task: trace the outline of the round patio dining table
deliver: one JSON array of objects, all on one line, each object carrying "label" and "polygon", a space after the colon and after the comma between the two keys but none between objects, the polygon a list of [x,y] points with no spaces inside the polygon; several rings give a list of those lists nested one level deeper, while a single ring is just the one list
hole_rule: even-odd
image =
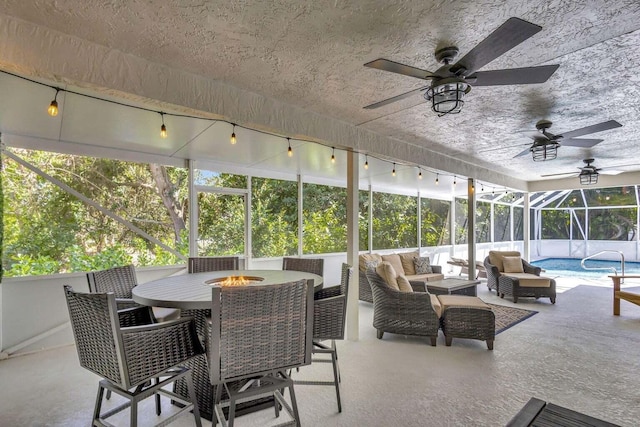
[{"label": "round patio dining table", "polygon": [[312,280],[316,291],[322,288],[323,282],[322,276],[310,273],[290,270],[224,270],[220,271],[175,275],[154,280],[135,286],[132,291],[134,301],[140,304],[155,307],[166,307],[192,310],[197,309],[210,309],[212,296],[211,282],[228,277],[236,277],[241,276],[249,279],[258,278],[263,280],[253,282],[246,285],[247,286],[276,284],[296,281],[301,279]]}]

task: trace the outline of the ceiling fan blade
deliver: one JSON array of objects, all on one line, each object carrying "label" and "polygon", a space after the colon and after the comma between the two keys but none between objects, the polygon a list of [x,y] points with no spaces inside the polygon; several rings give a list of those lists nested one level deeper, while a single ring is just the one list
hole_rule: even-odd
[{"label": "ceiling fan blade", "polygon": [[547,81],[556,70],[558,69],[559,65],[553,65],[497,70],[481,72],[476,72],[465,79],[474,86],[485,86],[506,85],[543,83]]},{"label": "ceiling fan blade", "polygon": [[604,169],[600,170],[600,168],[597,172],[600,174],[607,175],[617,175],[622,173],[625,172],[621,170],[609,169]]},{"label": "ceiling fan blade", "polygon": [[425,79],[435,77],[432,72],[385,59],[381,58],[364,64],[365,67],[373,68],[381,70],[395,73],[407,76],[415,77],[421,79]]},{"label": "ceiling fan blade", "polygon": [[573,138],[585,135],[603,131],[620,127],[623,125],[613,119],[608,121],[567,132],[562,134],[563,138],[566,139]]},{"label": "ceiling fan blade", "polygon": [[402,94],[371,104],[362,108],[366,109],[375,109],[383,106],[409,97],[420,91],[426,90],[429,87],[427,86],[418,88]]},{"label": "ceiling fan blade", "polygon": [[525,155],[529,153],[530,153],[530,148],[531,147],[527,148],[521,152],[515,155],[514,158],[520,157]]},{"label": "ceiling fan blade", "polygon": [[451,69],[454,73],[464,67],[463,75],[468,75],[479,69],[534,35],[543,28],[518,18],[511,17],[458,61]]},{"label": "ceiling fan blade", "polygon": [[574,176],[578,176],[579,174],[579,172],[568,172],[564,173],[550,174],[545,175],[541,175],[541,177],[545,177],[560,176],[565,175]]},{"label": "ceiling fan blade", "polygon": [[567,146],[578,147],[589,148],[594,146],[599,143],[605,141],[602,139],[577,139],[572,138],[568,139],[562,139],[559,141],[561,146]]}]

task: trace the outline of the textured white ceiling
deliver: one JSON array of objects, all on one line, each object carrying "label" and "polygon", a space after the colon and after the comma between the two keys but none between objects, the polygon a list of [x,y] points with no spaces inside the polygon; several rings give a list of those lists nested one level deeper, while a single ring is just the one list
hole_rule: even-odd
[{"label": "textured white ceiling", "polygon": [[[471,175],[468,169],[451,170],[461,164],[470,164],[520,181],[538,181],[541,175],[575,170],[585,157],[595,157],[598,168],[626,164],[637,158],[640,135],[640,77],[640,4],[637,0],[547,1],[498,0],[462,1],[269,1],[179,1],[75,0],[39,1],[5,0],[0,7],[0,14],[71,36],[77,41],[77,56],[66,58],[69,65],[50,72],[34,67],[27,51],[22,58],[0,61],[3,68],[79,84],[73,70],[82,63],[84,41],[246,91],[319,116],[334,120],[426,152],[438,153],[457,161],[441,166],[450,172]],[[561,66],[547,82],[539,85],[472,88],[461,114],[437,118],[419,95],[372,111],[361,107],[424,85],[420,80],[362,67],[365,62],[381,57],[430,70],[439,67],[432,54],[437,47],[454,44],[465,54],[512,15],[542,26],[542,31],[481,69],[485,70],[552,64]],[[605,141],[591,149],[560,147],[558,160],[535,164],[528,155],[513,159],[531,141],[516,131],[534,129],[538,119],[553,120],[552,132],[559,133],[612,119],[619,121],[624,127],[592,135]],[[357,150],[374,153],[383,151],[380,144],[358,141]],[[433,168],[440,166],[439,157],[431,163],[427,155],[415,163]],[[286,135],[296,127],[277,129],[265,122],[263,127]],[[411,148],[396,154],[406,162],[411,155]],[[124,90],[126,82],[120,87],[104,83],[105,88]],[[304,129],[297,128],[296,135],[306,136]],[[26,33],[36,38],[36,30]],[[226,117],[238,121],[243,117]]]}]

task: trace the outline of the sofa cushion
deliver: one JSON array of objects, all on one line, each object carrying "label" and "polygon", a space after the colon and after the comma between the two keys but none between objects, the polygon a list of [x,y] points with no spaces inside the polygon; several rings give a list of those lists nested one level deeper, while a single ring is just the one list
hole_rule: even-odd
[{"label": "sofa cushion", "polygon": [[393,266],[388,261],[383,261],[375,269],[378,275],[392,288],[399,291],[399,286],[397,280],[397,274]]},{"label": "sofa cushion", "polygon": [[419,257],[414,259],[414,274],[429,274],[433,273],[433,270],[431,266],[429,257]]},{"label": "sofa cushion", "polygon": [[444,275],[440,273],[432,273],[430,274],[408,275],[406,276],[409,281],[427,281],[425,282],[432,281],[442,280],[444,279]]},{"label": "sofa cushion", "polygon": [[367,253],[359,255],[359,267],[360,271],[364,273],[367,269],[366,262],[371,261],[377,261],[379,264],[382,260],[381,256],[378,254],[372,254]]},{"label": "sofa cushion", "polygon": [[519,257],[521,256],[520,252],[516,251],[489,251],[489,259],[491,264],[496,266],[500,272],[504,272],[503,257],[508,256],[515,256]]},{"label": "sofa cushion", "polygon": [[414,259],[419,257],[420,255],[418,251],[414,251],[412,252],[398,253],[405,275],[411,275],[416,274],[414,266]]},{"label": "sofa cushion", "polygon": [[403,275],[398,275],[396,278],[397,283],[400,291],[405,292],[413,292],[413,289],[407,278]]},{"label": "sofa cushion", "polygon": [[442,317],[442,307],[440,301],[436,295],[432,294],[430,294],[431,303],[434,310],[435,311],[438,318]]},{"label": "sofa cushion", "polygon": [[523,263],[520,257],[510,256],[504,256],[503,261],[504,273],[524,273]]},{"label": "sofa cushion", "polygon": [[397,254],[390,254],[388,255],[382,255],[382,261],[384,261],[388,262],[392,265],[395,270],[397,274],[402,275],[406,275],[406,274],[402,266],[402,263],[399,255]]},{"label": "sofa cushion", "polygon": [[517,278],[519,279],[519,287],[551,287],[551,279],[547,277],[539,276],[529,273],[505,273],[505,276]]}]

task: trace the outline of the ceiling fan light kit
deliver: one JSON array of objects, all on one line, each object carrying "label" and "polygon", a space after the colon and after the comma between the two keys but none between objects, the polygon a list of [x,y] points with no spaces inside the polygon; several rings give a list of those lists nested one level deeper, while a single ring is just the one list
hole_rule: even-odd
[{"label": "ceiling fan light kit", "polygon": [[597,171],[591,171],[583,170],[579,175],[579,179],[581,184],[584,185],[590,185],[597,184],[599,175]]},{"label": "ceiling fan light kit", "polygon": [[550,143],[537,145],[535,143],[530,149],[532,156],[534,162],[543,161],[556,159],[557,155],[557,150],[560,144],[553,142]]},{"label": "ceiling fan light kit", "polygon": [[412,96],[417,92],[427,91],[422,95],[431,104],[432,110],[440,116],[460,113],[464,104],[464,96],[470,92],[472,86],[488,86],[545,83],[557,69],[559,65],[552,65],[485,71],[478,70],[539,32],[542,27],[512,16],[454,64],[451,64],[458,53],[458,48],[454,46],[446,47],[435,52],[435,59],[443,65],[433,72],[382,58],[363,64],[367,67],[425,80],[431,80],[430,84],[364,107],[366,109],[375,109]]}]

